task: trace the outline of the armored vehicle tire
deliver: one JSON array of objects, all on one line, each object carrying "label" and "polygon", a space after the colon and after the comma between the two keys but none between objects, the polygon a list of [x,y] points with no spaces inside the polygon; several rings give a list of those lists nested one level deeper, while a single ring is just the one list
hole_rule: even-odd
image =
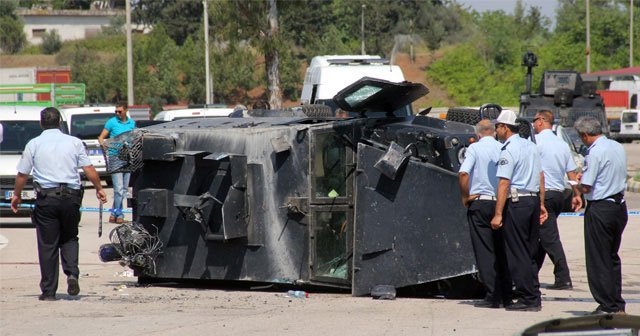
[{"label": "armored vehicle tire", "polygon": [[328,106],[320,104],[312,104],[308,105],[302,105],[301,110],[306,116],[314,118],[329,118],[333,117],[332,109]]},{"label": "armored vehicle tire", "polygon": [[447,111],[446,120],[451,121],[459,122],[468,124],[473,125],[477,124],[481,119],[480,113],[477,109],[467,108],[451,108]]}]

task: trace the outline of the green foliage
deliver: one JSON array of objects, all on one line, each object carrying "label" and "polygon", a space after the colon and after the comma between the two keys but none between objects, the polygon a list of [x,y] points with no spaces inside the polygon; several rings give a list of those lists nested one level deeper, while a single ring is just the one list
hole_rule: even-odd
[{"label": "green foliage", "polygon": [[203,6],[201,0],[182,0],[178,1],[172,0],[139,0],[134,3],[132,16],[133,20],[148,25],[155,25],[160,22],[167,28],[167,32],[177,45],[182,45],[189,36],[194,37],[203,24]]},{"label": "green foliage", "polygon": [[[455,2],[438,0],[277,0],[279,35],[271,36],[267,19],[268,1],[242,0],[213,1],[209,0],[211,72],[215,102],[249,104],[248,92],[259,86],[266,87],[267,64],[278,54],[281,89],[285,98],[296,100],[302,84],[302,63],[319,54],[359,54],[361,45],[361,16],[364,12],[366,53],[390,57],[391,50],[407,51],[401,40],[421,40],[437,57],[427,70],[429,80],[441,85],[458,104],[475,106],[490,102],[511,106],[517,105],[519,93],[523,90],[525,69],[521,65],[522,54],[529,50],[538,54],[539,64],[534,73],[536,84],[543,70],[558,69],[585,70],[585,0],[559,0],[557,24],[550,32],[550,22],[537,7],[525,6],[521,0],[516,1],[513,15],[500,11],[476,13]],[[150,104],[156,112],[162,104],[180,102],[205,103],[205,64],[201,0],[135,0],[133,21],[154,27],[149,35],[134,35],[134,75],[136,104]],[[60,63],[72,66],[72,80],[86,83],[89,102],[111,102],[126,99],[126,42],[123,16],[113,19],[97,38],[65,42],[56,56]],[[628,66],[628,0],[591,0],[591,71]],[[5,52],[39,53],[38,46],[26,47],[22,24],[14,14],[16,1],[0,0],[0,45]],[[59,8],[85,6],[84,0],[50,2]],[[635,1],[635,22],[640,22],[640,2]],[[634,64],[640,64],[640,48],[635,48]],[[22,0],[20,5],[31,5],[42,1]],[[635,28],[636,41],[640,40],[640,23]]]},{"label": "green foliage", "polygon": [[14,54],[20,51],[26,44],[26,37],[23,31],[23,24],[19,17],[15,13],[16,5],[16,1],[10,0],[5,1],[0,1],[0,49],[4,52],[10,54]]},{"label": "green foliage", "polygon": [[119,99],[118,93],[122,84],[127,82],[119,78],[120,73],[116,67],[117,63],[115,60],[107,61],[101,59],[97,52],[82,46],[76,45],[70,48],[66,47],[61,50],[56,57],[58,63],[64,65],[69,65],[71,69],[72,82],[86,83],[86,94],[88,103],[97,103],[114,102]]},{"label": "green foliage", "polygon": [[108,26],[103,26],[101,29],[101,34],[105,36],[113,36],[122,35],[126,33],[125,24],[126,24],[126,20],[125,16],[117,15],[110,18],[110,22]]},{"label": "green foliage", "polygon": [[42,53],[50,55],[57,53],[61,49],[62,43],[59,35],[55,29],[49,32],[45,32],[41,46]]}]

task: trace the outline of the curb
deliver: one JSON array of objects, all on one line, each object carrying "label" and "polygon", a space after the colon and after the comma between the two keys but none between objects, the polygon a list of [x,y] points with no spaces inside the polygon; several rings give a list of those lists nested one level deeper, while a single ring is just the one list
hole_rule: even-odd
[{"label": "curb", "polygon": [[640,193],[640,182],[636,181],[633,180],[633,178],[629,178],[627,181],[627,185],[626,190],[628,192]]}]

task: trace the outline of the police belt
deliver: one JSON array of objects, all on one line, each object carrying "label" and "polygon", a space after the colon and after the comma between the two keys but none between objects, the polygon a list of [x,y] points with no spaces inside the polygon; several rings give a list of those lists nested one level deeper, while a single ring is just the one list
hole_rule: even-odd
[{"label": "police belt", "polygon": [[480,195],[474,200],[488,200],[495,201],[496,199],[496,197],[495,196],[485,195]]},{"label": "police belt", "polygon": [[[536,193],[528,191],[518,191],[518,197],[519,197],[538,196],[538,193]],[[509,196],[511,196],[510,194]]]},{"label": "police belt", "polygon": [[35,185],[35,189],[38,195],[43,196],[59,195],[66,194],[64,195],[82,196],[82,189],[74,189],[69,187],[65,184],[61,184],[57,187],[51,188],[43,188],[38,185]]},{"label": "police belt", "polygon": [[606,201],[611,202],[613,202],[617,204],[621,204],[625,202],[624,198],[624,194],[623,192],[619,192],[619,193],[605,197],[606,198],[598,200],[594,200],[588,201],[594,203]]}]

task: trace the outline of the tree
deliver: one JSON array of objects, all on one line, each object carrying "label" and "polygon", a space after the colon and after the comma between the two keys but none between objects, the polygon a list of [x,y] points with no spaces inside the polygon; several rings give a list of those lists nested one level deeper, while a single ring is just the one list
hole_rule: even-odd
[{"label": "tree", "polygon": [[152,27],[161,22],[166,28],[167,32],[175,42],[179,46],[183,44],[189,36],[194,37],[202,25],[203,9],[203,5],[201,0],[139,0],[133,3],[133,7],[132,20]]},{"label": "tree", "polygon": [[62,43],[59,35],[55,29],[49,32],[45,32],[43,36],[43,40],[41,45],[41,49],[44,54],[49,54],[49,55],[57,53],[61,49]]},{"label": "tree", "polygon": [[15,14],[16,2],[11,0],[9,1],[0,1],[0,49],[5,52],[10,54],[14,54],[20,51],[26,44],[26,37],[23,31],[23,24],[19,17]]}]

